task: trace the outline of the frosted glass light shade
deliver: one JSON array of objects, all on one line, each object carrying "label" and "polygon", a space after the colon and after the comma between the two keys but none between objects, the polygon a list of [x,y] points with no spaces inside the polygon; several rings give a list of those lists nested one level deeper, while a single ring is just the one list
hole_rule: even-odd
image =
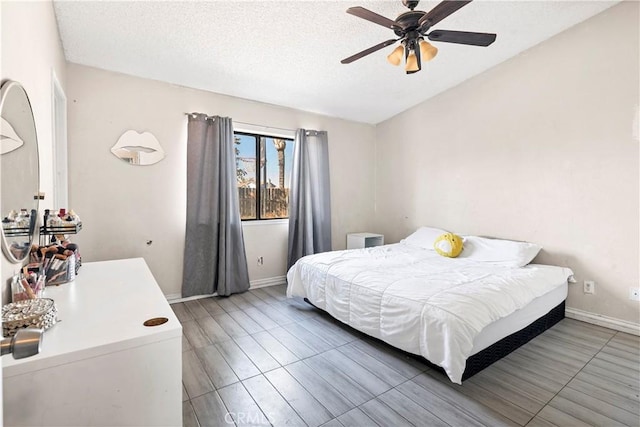
[{"label": "frosted glass light shade", "polygon": [[417,57],[413,51],[411,51],[407,57],[406,62],[405,70],[409,72],[416,71],[420,70],[419,69],[417,61]]},{"label": "frosted glass light shade", "polygon": [[428,42],[421,39],[419,43],[420,47],[421,59],[426,62],[431,60],[437,55],[438,51],[439,50]]},{"label": "frosted glass light shade", "polygon": [[393,50],[392,53],[387,56],[387,61],[391,64],[395,66],[397,66],[401,63],[404,52],[404,46],[400,45]]}]

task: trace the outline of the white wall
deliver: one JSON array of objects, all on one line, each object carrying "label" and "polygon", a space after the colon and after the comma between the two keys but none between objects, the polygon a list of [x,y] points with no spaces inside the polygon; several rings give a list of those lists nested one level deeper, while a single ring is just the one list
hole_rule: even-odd
[{"label": "white wall", "polygon": [[[51,199],[53,193],[52,116],[52,70],[54,70],[64,90],[66,82],[66,65],[51,1],[25,2],[11,2],[1,1],[0,5],[1,11],[1,49],[0,76],[1,80],[14,80],[21,83],[29,96],[35,119],[40,159],[40,187],[45,193],[48,200],[41,202],[41,207],[46,205]],[[6,261],[5,256],[0,256],[2,260],[1,273],[3,300],[7,301],[7,280],[20,267]]]},{"label": "white wall", "polygon": [[[639,6],[637,2],[625,2],[424,103],[378,125],[377,130],[376,213],[377,231],[384,232],[387,243],[397,241],[421,225],[437,226],[457,232],[533,241],[543,245],[544,249],[536,262],[572,267],[581,285],[570,285],[568,307],[639,323],[639,304],[628,299],[629,287],[638,287],[639,239],[639,155],[637,126],[639,97]],[[581,282],[587,278],[597,282],[595,295],[583,295]]]},{"label": "white wall", "polygon": [[[74,240],[79,243],[84,261],[90,261],[141,256],[145,258],[164,293],[172,296],[180,293],[184,248],[186,164],[186,112],[201,112],[231,117],[236,121],[289,129],[301,127],[328,131],[332,196],[333,248],[345,248],[346,232],[367,230],[373,223],[374,193],[375,127],[285,108],[101,70],[70,63],[67,69],[69,117],[68,135],[69,153],[69,204],[83,219],[83,230]],[[253,282],[285,275],[287,224],[245,226],[244,230],[250,277]],[[155,166],[132,167],[114,157],[109,150],[123,132],[129,129],[152,132],[166,151],[167,157]],[[264,266],[257,267],[257,256],[264,256]],[[149,247],[146,240],[154,240]]]},{"label": "white wall", "polygon": [[[253,287],[278,283],[284,283],[284,277],[287,265],[288,235],[288,221],[273,220],[275,221],[254,222],[248,221],[243,223],[243,233],[246,245],[246,252],[249,274]],[[257,263],[260,256],[264,260],[261,265]]]}]

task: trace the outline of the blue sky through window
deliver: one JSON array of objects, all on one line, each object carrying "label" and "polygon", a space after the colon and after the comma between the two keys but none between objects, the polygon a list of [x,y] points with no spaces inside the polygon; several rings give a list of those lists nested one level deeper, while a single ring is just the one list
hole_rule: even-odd
[{"label": "blue sky through window", "polygon": [[[245,169],[247,173],[247,178],[255,175],[255,168],[256,150],[255,137],[250,135],[235,134],[240,138],[240,145],[235,146],[239,149],[239,157],[242,161],[239,162],[239,167]],[[277,186],[279,182],[278,158],[276,150],[273,143],[273,138],[267,136],[265,140],[267,168],[267,181]],[[290,178],[292,166],[293,144],[293,140],[287,140],[285,151],[285,187],[290,188]]]}]

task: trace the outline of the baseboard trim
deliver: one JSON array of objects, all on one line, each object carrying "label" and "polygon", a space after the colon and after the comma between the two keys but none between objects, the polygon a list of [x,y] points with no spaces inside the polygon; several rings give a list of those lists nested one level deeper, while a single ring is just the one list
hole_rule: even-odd
[{"label": "baseboard trim", "polygon": [[[277,285],[286,284],[286,276],[278,276],[274,277],[250,281],[250,289],[255,289],[269,286],[273,286]],[[217,293],[206,295],[200,295],[183,298],[182,299],[181,294],[166,294],[165,297],[170,304],[178,303],[183,302],[217,296]]]},{"label": "baseboard trim", "polygon": [[205,295],[200,295],[182,298],[180,294],[172,294],[166,295],[166,298],[170,305],[171,304],[185,302],[193,300],[201,299],[210,297],[215,296],[217,296],[217,292],[213,294]]},{"label": "baseboard trim", "polygon": [[638,336],[640,336],[640,324],[606,316],[581,310],[567,307],[565,311],[566,317],[582,321],[604,327]]},{"label": "baseboard trim", "polygon": [[171,303],[176,300],[181,299],[181,294],[165,294],[165,297],[169,303]]},{"label": "baseboard trim", "polygon": [[250,289],[254,289],[268,286],[272,286],[277,285],[286,284],[286,276],[276,276],[269,278],[261,279],[257,279],[250,282]]}]

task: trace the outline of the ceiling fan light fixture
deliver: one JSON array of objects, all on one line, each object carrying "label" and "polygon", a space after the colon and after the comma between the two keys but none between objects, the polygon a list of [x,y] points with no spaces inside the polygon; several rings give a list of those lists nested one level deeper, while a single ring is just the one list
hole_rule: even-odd
[{"label": "ceiling fan light fixture", "polygon": [[419,42],[421,57],[422,60],[426,62],[431,60],[437,55],[438,51],[436,47],[432,45],[428,42],[423,39],[422,38]]},{"label": "ceiling fan light fixture", "polygon": [[402,3],[411,11],[400,14],[394,21],[363,7],[358,6],[348,8],[347,13],[392,30],[397,38],[384,41],[340,61],[344,64],[349,64],[361,58],[401,41],[402,46],[395,48],[387,57],[388,62],[397,66],[405,59],[405,69],[408,74],[413,74],[421,70],[423,62],[431,61],[438,53],[438,49],[424,39],[433,41],[483,47],[491,45],[496,39],[496,34],[475,32],[432,29],[438,23],[471,2],[473,0],[442,0],[428,12],[414,10],[420,0],[402,0]]},{"label": "ceiling fan light fixture", "polygon": [[401,62],[404,54],[404,47],[405,46],[401,45],[395,48],[392,52],[392,53],[387,56],[387,61],[391,64],[395,66],[399,66]]},{"label": "ceiling fan light fixture", "polygon": [[419,67],[417,58],[414,51],[412,50],[411,50],[408,55],[406,61],[405,71],[410,72],[415,72],[419,70]]}]

